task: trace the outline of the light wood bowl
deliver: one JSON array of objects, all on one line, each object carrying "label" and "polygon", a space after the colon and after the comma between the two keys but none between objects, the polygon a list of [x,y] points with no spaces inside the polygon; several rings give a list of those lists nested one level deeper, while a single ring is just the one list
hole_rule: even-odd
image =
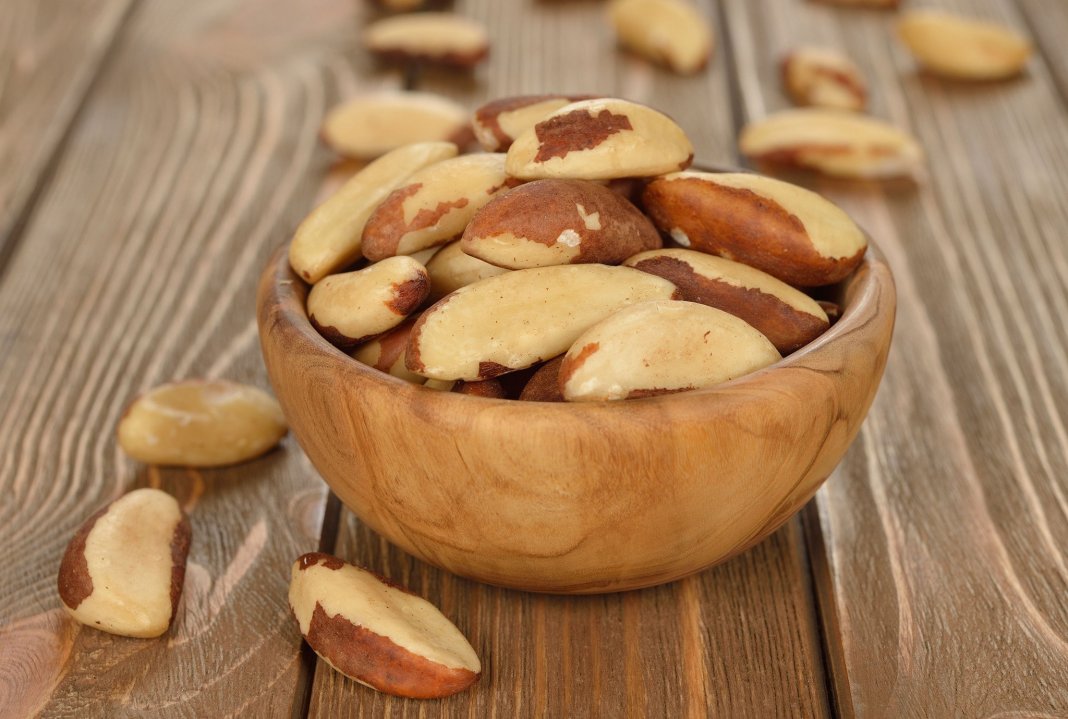
[{"label": "light wood bowl", "polygon": [[802,507],[839,462],[869,409],[884,369],[894,322],[896,298],[890,269],[872,247],[854,275],[835,290],[844,312],[823,336],[769,368],[712,388],[645,399],[614,402],[559,404],[487,399],[426,389],[375,371],[334,348],[313,329],[304,310],[308,286],[290,271],[284,247],[273,256],[262,277],[258,295],[259,331],[268,374],[297,440],[334,492],[364,523],[411,554],[452,572],[493,584],[537,592],[592,593],[625,590],[670,582],[728,559],[763,540]]}]

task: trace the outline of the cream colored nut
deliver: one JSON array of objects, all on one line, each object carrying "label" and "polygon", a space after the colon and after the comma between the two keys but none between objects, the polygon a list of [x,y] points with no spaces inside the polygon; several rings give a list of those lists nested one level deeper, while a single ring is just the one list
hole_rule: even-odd
[{"label": "cream colored nut", "polygon": [[363,35],[364,43],[368,50],[386,59],[404,61],[426,61],[466,68],[472,67],[486,58],[489,51],[489,37],[485,26],[479,22],[450,12],[424,12],[415,14],[398,16],[383,19],[368,25]]},{"label": "cream colored nut", "polygon": [[704,68],[712,52],[714,36],[709,22],[692,3],[685,0],[614,0],[608,7],[609,18],[621,45],[680,74],[692,74]]},{"label": "cream colored nut", "polygon": [[79,623],[114,634],[143,638],[156,637],[166,632],[174,618],[182,591],[191,530],[188,520],[173,497],[159,490],[146,488],[129,492],[90,517],[71,540],[61,561],[58,578],[58,591],[66,611]]},{"label": "cream colored nut", "polygon": [[320,133],[323,141],[340,154],[355,159],[370,159],[409,144],[421,142],[446,141],[460,143],[462,138],[469,137],[468,115],[466,110],[452,101],[432,93],[418,92],[381,92],[360,96],[347,101],[331,110],[323,122]]},{"label": "cream colored nut", "polygon": [[351,353],[351,357],[378,370],[412,383],[422,384],[426,379],[408,370],[405,365],[405,351],[411,330],[417,318],[412,316],[401,324],[383,335],[361,345]]},{"label": "cream colored nut", "polygon": [[684,169],[692,162],[693,148],[682,129],[670,118],[648,107],[619,99],[606,98],[581,101],[564,106],[522,133],[508,149],[506,169],[509,175],[523,179],[566,178],[595,180],[628,177],[647,177]]},{"label": "cream colored nut", "polygon": [[949,78],[969,80],[990,80],[1006,78],[1018,74],[1025,66],[1032,52],[1032,45],[1027,39],[1011,29],[997,24],[968,18],[932,9],[918,9],[905,12],[897,23],[898,35],[919,63],[928,71]]},{"label": "cream colored nut", "polygon": [[429,280],[425,268],[419,262],[408,256],[396,256],[354,272],[328,276],[314,286],[308,296],[307,309],[312,324],[330,343],[343,348],[350,348],[394,328],[421,305],[429,293]]},{"label": "cream colored nut", "polygon": [[528,183],[494,199],[477,213],[463,234],[461,245],[464,252],[492,264],[513,269],[565,264],[595,263],[618,264],[635,253],[660,247],[662,243],[659,233],[649,220],[629,201],[601,184],[584,180],[546,179]]},{"label": "cream colored nut", "polygon": [[457,146],[446,142],[428,142],[409,145],[392,151],[376,160],[352,177],[333,195],[309,214],[297,229],[289,248],[289,262],[294,271],[306,281],[313,284],[327,275],[340,271],[360,258],[363,229],[368,218],[376,207],[396,188],[415,172],[434,163],[457,156]]},{"label": "cream colored nut", "polygon": [[683,300],[707,305],[730,313],[747,322],[767,337],[781,354],[788,354],[807,344],[830,327],[827,315],[816,301],[798,290],[759,270],[724,258],[684,249],[664,249],[644,252],[627,260],[626,265],[668,279],[679,288]]},{"label": "cream colored nut", "polygon": [[392,192],[377,208],[365,224],[362,251],[367,258],[376,261],[396,255],[411,254],[430,247],[444,244],[461,234],[475,213],[496,195],[515,186],[519,182],[505,175],[503,154],[484,153],[458,157],[435,164],[412,175],[405,184]]},{"label": "cream colored nut", "polygon": [[871,179],[919,175],[923,162],[923,151],[911,135],[882,121],[848,112],[820,109],[800,109],[780,112],[745,126],[740,137],[740,148],[743,154],[753,160],[813,169],[834,176]]},{"label": "cream colored nut", "polygon": [[784,58],[782,64],[782,78],[785,89],[796,104],[862,112],[867,101],[867,88],[861,71],[852,60],[836,50],[828,48],[804,47],[793,51]]},{"label": "cream colored nut", "polygon": [[126,409],[117,430],[119,444],[130,457],[149,464],[200,467],[224,466],[246,461],[261,455],[277,444],[287,431],[285,419],[276,400],[258,388],[224,380],[187,380],[156,387],[138,398]]},{"label": "cream colored nut", "polygon": [[289,594],[289,603],[304,638],[317,655],[339,672],[376,690],[398,696],[423,699],[446,697],[470,687],[481,676],[481,664],[474,650],[458,628],[429,602],[394,583],[330,555],[310,552],[300,557],[292,567]]},{"label": "cream colored nut", "polygon": [[583,333],[568,351],[560,368],[559,381],[562,393],[567,401],[585,401],[630,399],[684,391],[715,385],[763,368],[781,359],[771,342],[746,322],[726,312],[698,303],[664,300],[641,303],[622,309]]},{"label": "cream colored nut", "polygon": [[436,303],[421,316],[410,336],[406,359],[408,368],[427,377],[444,380],[481,380],[528,367],[543,359],[561,355],[583,331],[621,307],[645,300],[673,297],[677,291],[673,283],[630,268],[588,264],[560,266],[519,270],[486,279],[458,290]]},{"label": "cream colored nut", "polygon": [[579,95],[570,96],[556,95],[531,95],[502,98],[492,101],[475,110],[472,125],[475,136],[484,149],[491,152],[506,151],[517,137],[554,111],[573,102],[592,98],[595,96]]},{"label": "cream colored nut", "polygon": [[460,241],[455,241],[441,248],[426,265],[431,284],[430,299],[436,301],[458,289],[483,279],[505,273],[507,269],[490,264],[463,252]]},{"label": "cream colored nut", "polygon": [[791,285],[804,287],[831,284],[844,278],[860,263],[867,246],[866,236],[847,214],[820,195],[786,182],[753,174],[683,172],[665,176],[650,183],[643,194],[642,203],[655,225],[684,247],[722,256],[757,268]]}]

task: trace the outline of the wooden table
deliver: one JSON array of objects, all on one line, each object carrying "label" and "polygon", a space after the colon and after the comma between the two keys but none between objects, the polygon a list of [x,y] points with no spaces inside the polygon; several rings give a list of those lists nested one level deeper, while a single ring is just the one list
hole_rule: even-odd
[{"label": "wooden table", "polygon": [[[0,717],[248,716],[1055,717],[1068,717],[1068,63],[1068,4],[1060,0],[934,0],[1023,29],[1039,49],[1025,76],[1005,83],[964,85],[920,75],[891,34],[892,13],[839,9],[800,0],[702,0],[718,34],[710,70],[693,78],[675,77],[618,53],[596,1],[459,0],[457,10],[488,23],[494,42],[491,61],[470,77],[427,70],[417,84],[475,106],[489,97],[544,91],[617,93],[669,111],[691,135],[702,163],[739,164],[735,136],[741,123],[787,105],[777,79],[777,57],[802,41],[838,46],[860,62],[872,85],[872,113],[914,131],[928,151],[928,176],[917,186],[794,178],[843,204],[877,239],[896,273],[900,305],[894,345],[881,390],[859,439],[814,502],[770,540],[724,565],[665,587],[619,595],[565,599],[502,590],[450,576],[393,550],[336,504],[293,440],[251,464],[220,471],[158,470],[125,459],[112,433],[125,403],[138,392],[174,377],[221,376],[266,386],[252,304],[258,271],[337,176],[315,133],[325,110],[348,94],[403,83],[402,73],[370,63],[358,41],[367,10],[355,0],[7,0],[0,21],[0,543]],[[338,675],[303,648],[285,598],[292,559],[317,546],[384,571],[435,602],[466,632],[482,656],[487,673],[474,690],[444,701],[420,703],[384,697]],[[61,611],[54,581],[61,552],[74,530],[95,507],[138,485],[173,492],[191,513],[194,535],[182,606],[167,638],[128,640],[79,627]]]}]

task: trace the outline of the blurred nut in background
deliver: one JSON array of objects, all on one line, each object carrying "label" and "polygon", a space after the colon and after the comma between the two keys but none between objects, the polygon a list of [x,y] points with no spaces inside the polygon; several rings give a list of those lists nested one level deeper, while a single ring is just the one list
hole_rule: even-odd
[{"label": "blurred nut in background", "polygon": [[364,33],[364,43],[368,50],[384,59],[404,62],[413,61],[428,62],[470,69],[486,58],[489,51],[489,38],[485,26],[476,21],[453,13],[443,12],[424,12],[385,18],[368,25]]},{"label": "blurred nut in background", "polygon": [[928,71],[949,78],[971,80],[991,80],[1009,77],[1021,72],[1032,52],[1032,47],[1029,41],[1011,29],[992,23],[967,18],[936,10],[921,9],[909,11],[903,14],[897,25],[898,35],[919,63]]},{"label": "blurred nut in background", "polygon": [[867,101],[867,89],[863,76],[854,62],[840,52],[829,48],[803,47],[789,53],[782,61],[782,78],[785,89],[796,104],[855,111],[863,111]]},{"label": "blurred nut in background", "polygon": [[416,92],[380,92],[353,98],[332,109],[325,118],[320,133],[324,142],[341,155],[355,159],[372,159],[390,151],[411,143],[433,141],[461,141],[468,133],[468,113],[464,108],[445,98],[432,93]]},{"label": "blurred nut in background", "polygon": [[609,18],[620,44],[624,47],[680,74],[693,74],[705,67],[713,50],[713,33],[709,22],[692,3],[685,0],[613,0],[608,9]]}]

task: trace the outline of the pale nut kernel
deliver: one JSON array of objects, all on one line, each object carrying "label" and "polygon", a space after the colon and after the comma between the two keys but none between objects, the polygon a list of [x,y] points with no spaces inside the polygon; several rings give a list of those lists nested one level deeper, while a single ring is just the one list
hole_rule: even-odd
[{"label": "pale nut kernel", "polygon": [[81,624],[117,635],[144,638],[157,637],[166,632],[174,618],[182,591],[191,530],[188,520],[173,497],[158,489],[136,489],[117,499],[90,517],[75,534],[64,553],[58,575],[58,591],[66,612]]},{"label": "pale nut kernel", "polygon": [[646,106],[619,99],[604,98],[577,102],[562,107],[521,134],[508,150],[506,168],[509,175],[523,179],[566,178],[591,180],[653,176],[684,169],[693,161],[693,147],[681,128],[667,116]]},{"label": "pale nut kernel", "polygon": [[909,176],[915,177],[921,173],[924,157],[922,149],[911,135],[883,121],[847,112],[824,109],[798,109],[780,112],[750,123],[743,129],[739,142],[742,153],[752,160],[816,170],[832,176],[874,179]]},{"label": "pale nut kernel", "polygon": [[897,23],[898,35],[921,66],[930,72],[949,78],[967,80],[993,80],[1006,78],[1018,74],[1025,66],[1033,50],[1031,43],[1014,30],[994,23],[964,17],[932,9],[918,9],[905,12]]},{"label": "pale nut kernel", "polygon": [[423,12],[382,19],[368,25],[363,36],[364,44],[369,51],[385,59],[400,61],[424,61],[464,68],[473,67],[486,58],[489,51],[489,37],[485,26],[479,22],[450,12]]},{"label": "pale nut kernel", "polygon": [[294,271],[307,282],[314,284],[329,274],[337,272],[352,264],[361,257],[362,235],[367,220],[376,207],[396,188],[415,172],[437,162],[455,157],[458,151],[456,145],[446,142],[427,142],[408,145],[387,153],[364,168],[351,178],[334,194],[310,213],[298,227],[289,248],[289,262]]},{"label": "pale nut kernel", "polygon": [[714,37],[710,23],[691,2],[684,0],[614,0],[608,7],[608,17],[622,46],[654,62],[681,74],[694,74],[705,67],[712,52]]},{"label": "pale nut kernel", "polygon": [[791,285],[805,287],[831,284],[845,278],[861,261],[867,246],[866,236],[845,212],[818,194],[786,182],[753,174],[732,173],[681,172],[658,178],[649,184],[643,193],[642,204],[656,226],[683,247],[721,256],[755,267]]},{"label": "pale nut kernel", "polygon": [[452,101],[432,93],[391,91],[368,94],[351,99],[331,109],[321,125],[320,136],[327,145],[343,156],[360,160],[372,159],[392,150],[414,143],[440,141],[459,143],[469,135],[468,114],[465,109]]},{"label": "pale nut kernel", "polygon": [[529,95],[501,98],[490,102],[478,108],[473,115],[472,127],[476,138],[484,149],[491,152],[506,151],[517,137],[554,111],[570,103],[597,97],[590,95]]},{"label": "pale nut kernel", "polygon": [[698,303],[661,300],[641,303],[622,309],[591,328],[578,337],[565,356],[558,375],[561,391],[567,401],[589,401],[631,399],[672,393],[707,387],[739,377],[772,364],[782,358],[769,340],[746,322],[726,312]]},{"label": "pale nut kernel", "polygon": [[854,111],[863,111],[867,102],[867,88],[861,71],[853,61],[838,51],[830,48],[802,47],[791,52],[783,59],[781,67],[784,88],[796,104]]},{"label": "pale nut kernel", "polygon": [[429,299],[435,302],[453,291],[483,279],[505,273],[507,269],[483,261],[464,253],[459,239],[442,247],[426,265],[431,284]]},{"label": "pale nut kernel", "polygon": [[512,269],[586,263],[618,264],[635,253],[659,247],[663,244],[659,234],[648,218],[626,199],[604,186],[591,181],[560,179],[546,179],[530,182],[492,200],[476,214],[463,234],[461,247],[465,253],[495,265]]},{"label": "pale nut kernel", "polygon": [[458,628],[431,603],[388,580],[330,555],[310,552],[300,557],[292,566],[289,593],[289,603],[304,638],[317,655],[337,671],[375,690],[402,697],[425,699],[446,697],[468,688],[481,677],[481,664],[473,648]]},{"label": "pale nut kernel", "polygon": [[640,253],[627,260],[626,265],[668,279],[679,288],[683,300],[707,305],[725,311],[742,319],[766,336],[781,354],[788,354],[811,342],[829,327],[828,316],[817,302],[798,290],[755,268],[717,256],[683,249],[663,249]]},{"label": "pale nut kernel", "polygon": [[274,398],[259,388],[224,380],[187,380],[156,387],[137,398],[125,411],[117,430],[119,445],[128,456],[148,464],[199,467],[219,467],[247,461],[263,454],[276,445],[287,432],[287,425],[280,406]]},{"label": "pale nut kernel", "polygon": [[369,260],[376,261],[392,256],[410,254],[435,246],[444,244],[461,234],[475,213],[496,195],[517,185],[519,181],[506,176],[504,168],[505,156],[499,153],[485,153],[456,157],[430,166],[412,175],[405,184],[393,191],[375,210],[365,224],[362,251]]},{"label": "pale nut kernel", "polygon": [[328,276],[314,286],[308,296],[307,307],[310,321],[317,331],[337,347],[348,349],[394,328],[421,305],[429,293],[429,280],[425,268],[416,260],[407,256],[396,256],[353,272]]},{"label": "pale nut kernel", "polygon": [[587,264],[557,266],[519,270],[486,279],[453,292],[424,312],[411,333],[406,355],[408,368],[424,376],[442,380],[482,380],[528,367],[544,359],[562,354],[583,331],[621,307],[644,300],[674,297],[678,289],[668,281],[630,268]]},{"label": "pale nut kernel", "polygon": [[401,324],[384,334],[357,347],[350,355],[354,359],[405,381],[421,385],[426,379],[410,371],[405,365],[405,351],[411,330],[417,318],[412,316]]}]

